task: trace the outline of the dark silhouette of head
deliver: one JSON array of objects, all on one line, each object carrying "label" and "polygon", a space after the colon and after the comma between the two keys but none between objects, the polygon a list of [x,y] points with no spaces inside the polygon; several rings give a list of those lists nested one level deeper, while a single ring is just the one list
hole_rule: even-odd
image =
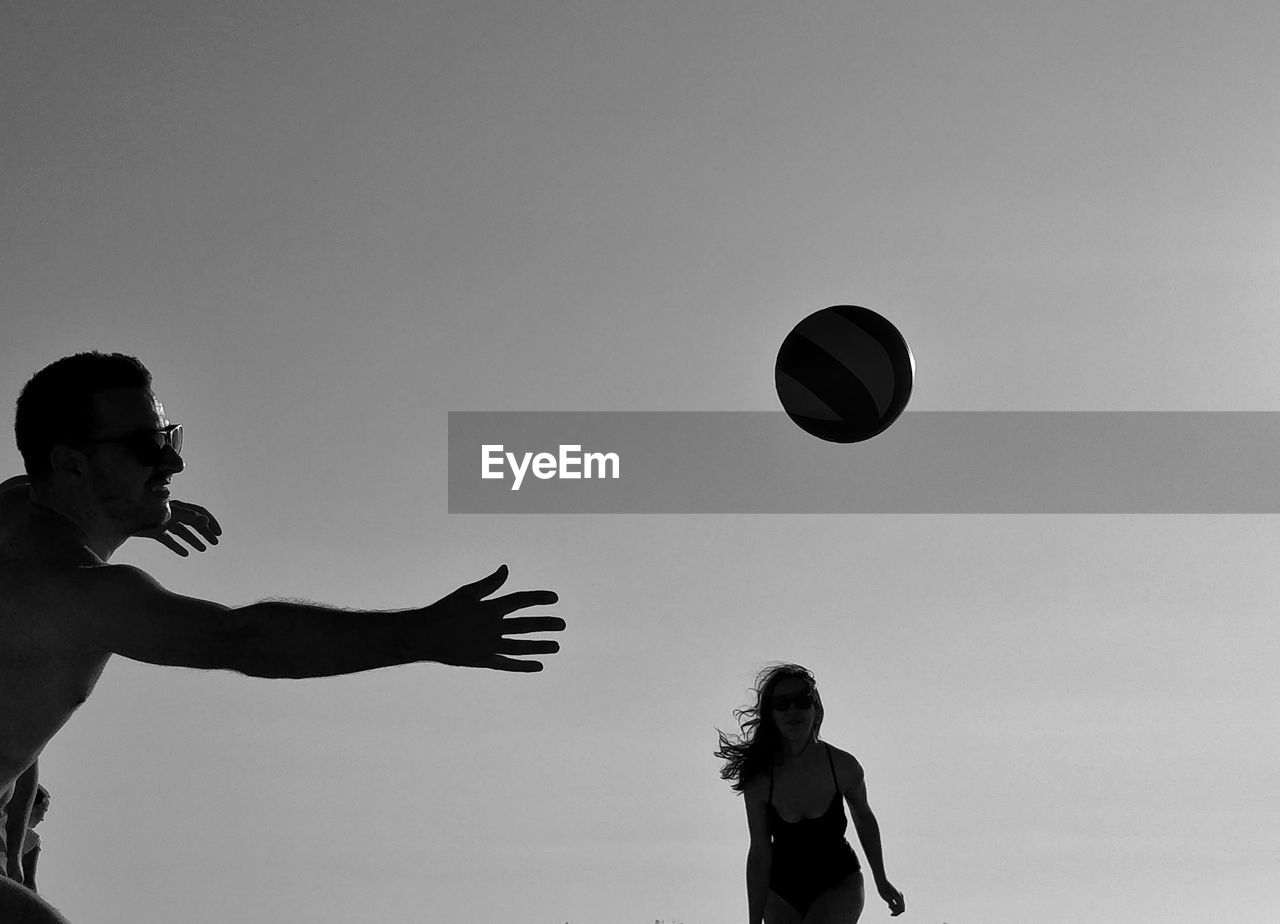
[{"label": "dark silhouette of head", "polygon": [[758,674],[754,685],[755,703],[734,712],[740,724],[740,735],[731,736],[719,731],[720,748],[714,755],[726,761],[721,771],[721,778],[734,781],[733,790],[741,792],[751,779],[771,766],[783,749],[784,738],[779,729],[772,709],[774,691],[779,684],[788,680],[801,681],[814,699],[811,735],[816,740],[822,723],[824,712],[813,673],[798,664],[784,663],[769,666]]},{"label": "dark silhouette of head", "polygon": [[121,354],[83,353],[63,358],[38,372],[24,388],[18,400],[15,431],[31,483],[31,501],[62,516],[77,527],[89,548],[104,560],[130,536],[162,527],[170,518],[170,481],[186,467],[181,455],[182,427],[170,423],[151,386],[151,375],[136,358]]},{"label": "dark silhouette of head", "polygon": [[96,394],[118,388],[151,389],[152,375],[137,358],[121,353],[106,354],[95,351],[71,355],[58,360],[36,373],[24,387],[17,402],[15,421],[15,437],[28,475],[34,483],[47,479],[52,473],[51,451],[55,445],[72,443],[88,437],[94,426],[93,398]]}]

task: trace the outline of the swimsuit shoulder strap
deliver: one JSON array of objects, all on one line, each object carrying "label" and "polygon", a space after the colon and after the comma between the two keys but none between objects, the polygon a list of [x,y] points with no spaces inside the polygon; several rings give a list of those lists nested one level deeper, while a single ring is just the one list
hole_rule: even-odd
[{"label": "swimsuit shoulder strap", "polygon": [[769,781],[770,779],[769,793],[767,801],[767,805],[772,805],[772,797],[774,782],[774,767],[771,759],[770,766],[770,772]]},{"label": "swimsuit shoulder strap", "polygon": [[824,742],[832,775],[833,781],[835,785],[837,794],[841,793],[841,790],[835,768],[833,758],[832,758],[830,745]]}]

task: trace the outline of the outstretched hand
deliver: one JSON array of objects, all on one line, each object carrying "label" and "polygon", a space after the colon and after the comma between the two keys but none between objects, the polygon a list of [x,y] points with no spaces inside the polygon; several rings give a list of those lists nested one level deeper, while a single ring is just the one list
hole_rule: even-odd
[{"label": "outstretched hand", "polygon": [[169,502],[170,516],[164,526],[135,534],[157,541],[181,557],[187,557],[189,552],[178,540],[185,542],[197,551],[206,551],[206,543],[215,546],[222,531],[216,519],[203,507],[183,501],[173,500]]},{"label": "outstretched hand", "polygon": [[459,588],[436,603],[426,608],[427,659],[441,663],[516,672],[535,672],[543,669],[541,661],[520,659],[512,656],[552,654],[560,649],[556,641],[510,639],[505,636],[564,630],[564,619],[548,616],[511,616],[513,612],[530,607],[550,605],[558,602],[558,595],[548,590],[522,591],[484,600],[505,583],[509,571],[504,564],[488,577]]},{"label": "outstretched hand", "polygon": [[903,913],[905,909],[905,901],[903,895],[887,881],[876,882],[878,894],[887,903],[891,916],[897,916]]}]

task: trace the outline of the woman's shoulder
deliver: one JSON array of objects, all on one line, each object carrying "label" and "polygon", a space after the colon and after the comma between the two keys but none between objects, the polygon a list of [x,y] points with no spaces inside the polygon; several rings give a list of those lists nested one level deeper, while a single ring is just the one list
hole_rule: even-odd
[{"label": "woman's shoulder", "polygon": [[769,787],[769,773],[761,772],[756,774],[745,782],[742,791],[744,797],[750,800],[762,802],[766,800]]},{"label": "woman's shoulder", "polygon": [[836,769],[842,781],[853,782],[862,778],[864,769],[854,755],[829,743],[825,743]]}]

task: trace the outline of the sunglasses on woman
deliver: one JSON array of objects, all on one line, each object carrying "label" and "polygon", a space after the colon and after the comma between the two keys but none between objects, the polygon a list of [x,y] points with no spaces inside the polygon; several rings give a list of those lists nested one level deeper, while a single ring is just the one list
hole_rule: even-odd
[{"label": "sunglasses on woman", "polygon": [[783,712],[788,710],[793,706],[799,709],[803,710],[812,708],[816,701],[815,696],[811,693],[805,693],[790,697],[778,697],[773,699],[771,703],[772,709],[776,711]]},{"label": "sunglasses on woman", "polygon": [[181,424],[173,424],[162,428],[151,430],[145,430],[122,436],[76,441],[80,444],[93,444],[118,443],[125,447],[140,464],[149,466],[159,463],[163,458],[167,448],[172,448],[176,454],[180,454],[183,441],[183,428]]}]

